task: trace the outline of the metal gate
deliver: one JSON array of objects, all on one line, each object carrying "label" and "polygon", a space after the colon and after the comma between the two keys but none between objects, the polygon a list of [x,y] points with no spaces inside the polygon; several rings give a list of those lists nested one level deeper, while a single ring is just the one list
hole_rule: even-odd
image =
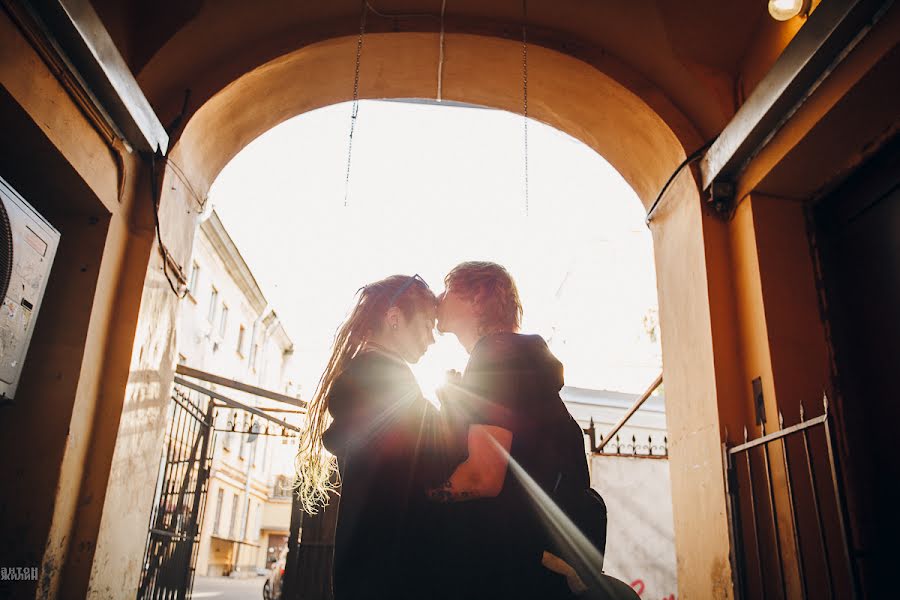
[{"label": "metal gate", "polygon": [[[743,444],[724,448],[732,546],[732,559],[736,576],[737,598],[744,600],[791,597],[789,581],[795,581],[802,598],[850,599],[859,597],[859,587],[847,525],[847,511],[827,403],[825,398],[823,415],[806,419],[801,403],[799,424],[785,427],[779,413],[780,430],[766,435],[763,418],[763,437],[750,441],[745,427]],[[785,537],[793,542],[784,544]]]},{"label": "metal gate", "polygon": [[205,504],[206,489],[209,477],[214,434],[213,429],[215,404],[208,396],[187,390],[176,385],[173,394],[161,464],[138,592],[137,599],[185,599],[192,588],[196,555],[196,545]]}]

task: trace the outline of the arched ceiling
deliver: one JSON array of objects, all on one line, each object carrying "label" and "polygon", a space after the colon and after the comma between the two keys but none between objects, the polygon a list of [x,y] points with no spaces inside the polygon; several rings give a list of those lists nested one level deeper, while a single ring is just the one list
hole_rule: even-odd
[{"label": "arched ceiling", "polygon": [[[774,22],[766,16],[766,0],[692,0],[688,2],[637,0],[530,0],[526,19],[530,43],[568,54],[598,68],[647,101],[682,136],[692,131],[702,139],[717,133],[734,112],[736,87],[743,60],[762,29],[771,28]],[[238,77],[263,64],[304,46],[358,33],[362,3],[358,0],[257,0],[161,0],[150,4],[109,0],[94,0],[95,6],[165,125],[180,114],[186,89],[190,89],[189,114]],[[522,0],[447,0],[445,26],[447,33],[465,33],[515,40],[521,38]],[[438,32],[441,0],[369,0],[370,7],[382,15],[421,13],[427,16],[381,16],[369,10],[366,26],[370,32]],[[353,52],[346,59],[346,69],[353,69]]]},{"label": "arched ceiling", "polygon": [[[645,204],[650,203],[672,169],[684,158],[683,144],[666,122],[638,96],[608,76],[571,56],[537,46],[529,52],[529,115],[569,133],[600,153],[621,173]],[[192,116],[173,152],[173,159],[196,176],[198,188],[210,184],[231,158],[257,136],[294,115],[349,99],[353,81],[353,70],[342,69],[348,54],[354,57],[358,38],[350,35],[313,44],[269,62],[241,77],[210,99]],[[443,99],[515,111],[521,109],[521,44],[517,41],[465,34],[448,34],[446,43],[454,49],[444,65]],[[435,69],[438,53],[430,33],[384,33],[367,36],[364,49],[368,58],[360,79],[361,98],[419,98],[431,95],[436,87]]]}]

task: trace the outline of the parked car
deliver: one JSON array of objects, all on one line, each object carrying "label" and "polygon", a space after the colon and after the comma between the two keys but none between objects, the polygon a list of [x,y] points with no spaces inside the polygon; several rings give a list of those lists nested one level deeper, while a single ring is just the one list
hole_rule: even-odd
[{"label": "parked car", "polygon": [[280,553],[278,559],[273,562],[270,568],[265,582],[263,588],[263,596],[264,600],[281,600],[282,594],[283,577],[285,568],[287,552],[286,546]]}]

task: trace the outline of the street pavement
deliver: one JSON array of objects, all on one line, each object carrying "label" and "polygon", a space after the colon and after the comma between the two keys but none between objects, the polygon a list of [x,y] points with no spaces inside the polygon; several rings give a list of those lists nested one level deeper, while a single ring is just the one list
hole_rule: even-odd
[{"label": "street pavement", "polygon": [[261,576],[242,579],[223,577],[198,576],[194,580],[193,593],[188,597],[197,600],[262,600],[262,590],[266,578]]}]

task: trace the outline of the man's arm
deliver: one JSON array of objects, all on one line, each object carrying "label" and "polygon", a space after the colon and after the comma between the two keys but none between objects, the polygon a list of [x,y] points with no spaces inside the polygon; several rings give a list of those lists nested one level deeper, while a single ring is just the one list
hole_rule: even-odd
[{"label": "man's arm", "polygon": [[455,502],[481,498],[496,497],[502,489],[506,474],[513,435],[511,431],[500,427],[487,425],[471,425],[468,431],[468,459],[457,466],[450,478],[439,487],[428,490],[427,495],[433,500],[439,502]]}]

